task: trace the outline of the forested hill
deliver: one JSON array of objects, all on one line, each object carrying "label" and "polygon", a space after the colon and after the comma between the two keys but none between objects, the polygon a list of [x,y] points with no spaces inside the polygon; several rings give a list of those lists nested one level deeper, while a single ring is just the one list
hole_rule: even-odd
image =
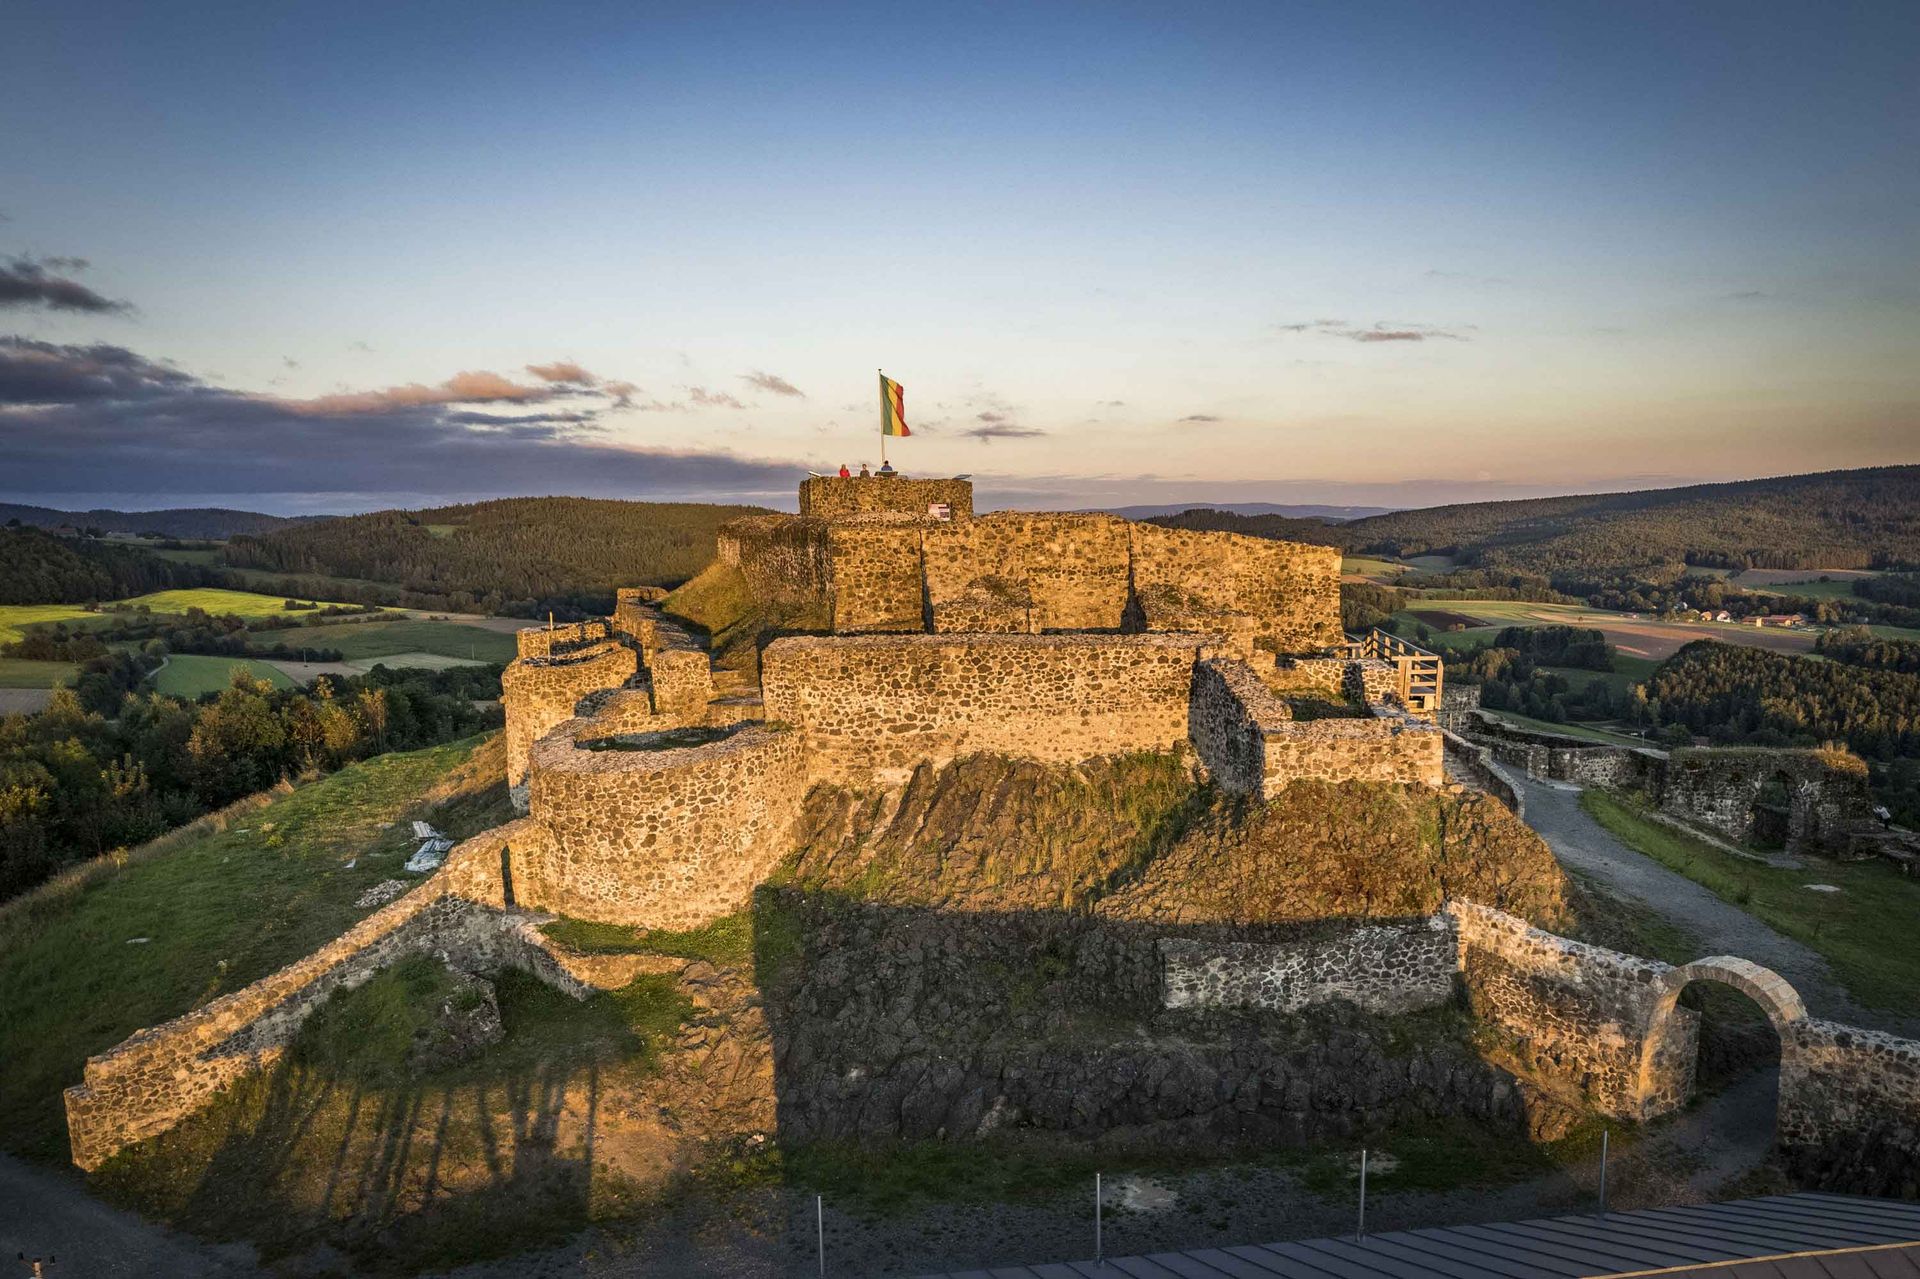
[{"label": "forested hill", "polygon": [[233,565],[290,575],[321,574],[398,584],[409,591],[446,598],[450,607],[498,611],[531,602],[609,596],[617,585],[673,585],[696,574],[714,557],[717,527],[733,518],[766,512],[756,507],[544,497],[507,499],[418,511],[387,511],[331,519],[229,541],[224,557]]},{"label": "forested hill", "polygon": [[15,520],[24,525],[46,528],[69,527],[130,535],[149,533],[172,538],[199,539],[222,539],[239,534],[259,534],[298,523],[313,517],[283,517],[254,512],[217,508],[183,508],[133,512],[105,509],[70,511],[30,505],[0,503],[0,525]]},{"label": "forested hill", "polygon": [[36,527],[0,527],[0,604],[82,603],[113,600],[165,589],[217,584],[216,574],[197,566],[173,563],[134,547],[75,538],[59,538]]},{"label": "forested hill", "polygon": [[1325,528],[1315,541],[1336,540],[1350,549],[1410,556],[1432,553],[1458,554],[1468,564],[1542,574],[1630,573],[1651,579],[1674,575],[1682,563],[1714,567],[1801,568],[1872,568],[1920,566],[1920,465],[1843,471],[1659,490],[1456,505],[1398,512]]},{"label": "forested hill", "polygon": [[1172,514],[1151,516],[1144,521],[1167,527],[1203,531],[1228,532],[1280,540],[1344,546],[1347,540],[1339,526],[1324,519],[1296,517],[1270,513],[1250,514],[1216,508],[1195,508]]}]

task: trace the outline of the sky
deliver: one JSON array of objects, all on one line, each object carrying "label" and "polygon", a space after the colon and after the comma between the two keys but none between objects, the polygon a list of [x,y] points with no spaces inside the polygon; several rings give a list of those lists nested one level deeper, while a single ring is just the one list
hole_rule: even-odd
[{"label": "sky", "polygon": [[258,4],[8,0],[0,25],[0,500],[137,508],[213,504],[290,513],[356,510],[526,493],[786,502],[803,472],[879,461],[877,367],[903,383],[912,435],[889,454],[909,474],[974,474],[985,506],[1257,501],[1413,506],[1920,461],[1920,8],[1912,3],[1006,5]]}]

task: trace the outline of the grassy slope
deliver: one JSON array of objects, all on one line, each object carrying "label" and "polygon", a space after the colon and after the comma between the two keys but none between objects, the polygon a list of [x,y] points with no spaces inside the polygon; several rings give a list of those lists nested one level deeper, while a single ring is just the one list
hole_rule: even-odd
[{"label": "grassy slope", "polygon": [[[1652,821],[1624,800],[1591,788],[1582,795],[1582,806],[1623,842],[1697,882],[1824,956],[1853,997],[1868,1006],[1906,1014],[1920,1013],[1920,934],[1912,926],[1920,916],[1920,885],[1883,862],[1819,863],[1797,870],[1777,869],[1737,858],[1685,833]],[[1815,893],[1804,886],[1816,882],[1837,885],[1840,893]]]},{"label": "grassy slope", "polygon": [[69,683],[80,668],[74,663],[7,658],[0,658],[0,688],[50,688]]},{"label": "grassy slope", "polygon": [[77,889],[61,880],[0,909],[0,1074],[0,1146],[47,1161],[66,1158],[61,1089],[79,1080],[85,1056],[111,1046],[138,1028],[167,1020],[300,958],[371,912],[352,903],[366,888],[397,873],[413,842],[395,821],[433,795],[460,803],[460,810],[436,819],[457,835],[494,823],[504,805],[501,751],[496,740],[479,748],[477,740],[366,761],[279,798],[219,830],[205,828],[146,858],[137,849],[125,866]]},{"label": "grassy slope", "polygon": [[0,605],[0,644],[18,642],[23,636],[25,626],[61,621],[71,622],[97,617],[77,605],[57,604],[32,604],[28,605]]},{"label": "grassy slope", "polygon": [[[146,606],[152,613],[183,614],[190,608],[199,608],[213,615],[229,614],[243,617],[264,616],[286,616],[291,612],[284,607],[284,597],[216,588],[168,590],[130,598],[122,602],[133,607]],[[326,605],[330,601],[302,600]]]},{"label": "grassy slope", "polygon": [[295,682],[265,661],[206,655],[176,654],[169,658],[166,666],[152,675],[151,682],[155,690],[166,695],[191,699],[227,688],[231,680],[231,672],[236,667],[244,667],[254,678],[264,679],[277,688],[292,688]]}]

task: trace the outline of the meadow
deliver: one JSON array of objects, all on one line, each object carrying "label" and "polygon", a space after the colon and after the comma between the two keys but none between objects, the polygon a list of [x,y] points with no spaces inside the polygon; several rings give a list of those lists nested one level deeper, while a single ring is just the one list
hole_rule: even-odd
[{"label": "meadow", "polygon": [[465,661],[505,664],[516,656],[516,640],[512,634],[463,623],[422,619],[400,619],[323,625],[262,637],[262,642],[279,639],[291,646],[311,646],[339,650],[346,662],[408,654],[427,654]]},{"label": "meadow", "polygon": [[193,700],[207,693],[217,692],[229,686],[234,668],[244,668],[253,678],[265,680],[276,688],[293,688],[296,682],[269,662],[257,659],[185,654],[174,654],[169,657],[165,666],[149,676],[155,691],[170,696]]}]

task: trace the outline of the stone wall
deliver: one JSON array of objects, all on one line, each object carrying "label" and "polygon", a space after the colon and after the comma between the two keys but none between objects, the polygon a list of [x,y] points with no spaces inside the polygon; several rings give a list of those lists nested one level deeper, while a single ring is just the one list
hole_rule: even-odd
[{"label": "stone wall", "polygon": [[1130,523],[1131,575],[1136,590],[1162,585],[1215,609],[1249,615],[1259,620],[1259,635],[1280,652],[1305,653],[1343,643],[1339,620],[1340,552],[1335,548],[1223,533],[1173,529],[1146,523]]},{"label": "stone wall", "polygon": [[1786,844],[1791,849],[1839,853],[1845,851],[1849,826],[1869,810],[1865,766],[1851,756],[1835,752],[1725,748],[1676,750],[1667,759],[1657,801],[1664,811],[1705,825],[1739,842],[1754,836],[1754,802],[1769,783],[1778,780],[1789,794],[1790,810],[1786,818]]},{"label": "stone wall", "polygon": [[1204,636],[1088,635],[968,635],[789,637],[773,641],[762,654],[762,677],[767,717],[800,731],[816,776],[848,780],[973,753],[995,753],[1059,763],[1136,750],[1165,751],[1186,740],[1193,666],[1205,642]]},{"label": "stone wall", "polygon": [[836,521],[828,530],[833,586],[833,629],[838,633],[923,631],[926,627],[920,523],[874,519],[861,521]]},{"label": "stone wall", "polygon": [[1475,743],[1451,731],[1443,729],[1445,761],[1451,774],[1495,796],[1517,816],[1525,820],[1524,796],[1501,771],[1490,748]]},{"label": "stone wall", "polygon": [[1164,938],[1158,943],[1164,966],[1163,1001],[1166,1008],[1239,1007],[1289,1012],[1341,1000],[1371,1012],[1393,1014],[1443,1005],[1453,997],[1458,948],[1451,916],[1402,922],[1374,922],[1282,944]]},{"label": "stone wall", "polygon": [[1505,913],[1457,899],[1446,906],[1458,926],[1460,971],[1473,1015],[1501,1030],[1526,1073],[1574,1092],[1596,1110],[1614,1117],[1644,1119],[1681,1103],[1689,1092],[1697,1049],[1698,1019],[1690,1010],[1671,1006],[1657,1053],[1646,1052],[1662,1004],[1663,978],[1675,971],[1671,965],[1614,952],[1547,933]]},{"label": "stone wall", "polygon": [[627,587],[617,589],[615,610],[609,621],[613,633],[639,643],[657,621],[659,614],[654,606],[668,593],[662,587]]},{"label": "stone wall", "polygon": [[1129,522],[1111,515],[997,512],[973,520],[925,527],[922,534],[926,595],[935,604],[964,597],[975,583],[994,576],[1024,585],[1030,600],[1036,630],[1116,630],[1121,627],[1129,592]]},{"label": "stone wall", "polygon": [[816,518],[765,515],[746,517],[726,523],[718,530],[717,559],[739,569],[756,599],[777,603],[802,603],[828,599],[832,580],[826,521]]},{"label": "stone wall", "polygon": [[802,481],[799,492],[799,515],[833,520],[851,515],[892,514],[927,520],[931,505],[946,504],[955,522],[973,517],[972,485],[963,479],[911,479],[897,475],[885,477],[812,477]]},{"label": "stone wall", "polygon": [[1815,1019],[1802,1019],[1783,1032],[1778,1135],[1790,1167],[1809,1184],[1855,1193],[1913,1198],[1920,1194],[1920,1042]]},{"label": "stone wall", "polygon": [[1216,784],[1234,793],[1271,799],[1296,780],[1390,782],[1437,786],[1446,780],[1441,729],[1389,706],[1379,707],[1371,718],[1299,720],[1246,663],[1218,657],[1200,663],[1194,673],[1191,732],[1194,747]]},{"label": "stone wall", "polygon": [[1642,789],[1657,795],[1665,772],[1666,754],[1656,749],[1600,744],[1586,739],[1518,727],[1484,712],[1470,711],[1464,716],[1465,731],[1489,749],[1497,761],[1522,770],[1527,776],[1616,789]]},{"label": "stone wall", "polygon": [[714,740],[684,746],[673,735],[647,734],[609,738],[596,720],[579,720],[563,725],[535,744],[530,769],[529,812],[544,838],[513,860],[513,885],[520,904],[597,921],[669,929],[695,928],[741,907],[787,852],[787,834],[804,794],[806,771],[802,740],[793,732],[757,723],[734,724]]},{"label": "stone wall", "polygon": [[584,649],[608,640],[611,636],[610,623],[602,618],[583,621],[521,628],[516,633],[517,655],[521,658],[537,658]]},{"label": "stone wall", "polygon": [[[507,775],[510,787],[523,786],[533,744],[554,726],[574,717],[580,700],[592,692],[624,686],[639,672],[638,656],[634,650],[604,637],[550,656],[524,656],[507,667],[502,673],[502,700],[506,718]],[[529,635],[545,635],[543,630],[518,632],[523,647],[529,643]],[[533,639],[536,647],[548,641]]]}]

